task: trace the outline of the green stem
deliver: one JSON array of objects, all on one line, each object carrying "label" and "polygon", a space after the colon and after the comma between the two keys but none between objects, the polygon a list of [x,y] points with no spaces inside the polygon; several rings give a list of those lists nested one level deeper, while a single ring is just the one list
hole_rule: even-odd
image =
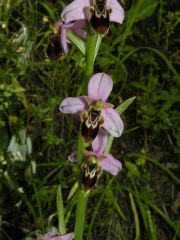
[{"label": "green stem", "polygon": [[[89,31],[88,35],[86,51],[86,67],[84,75],[84,79],[78,91],[78,95],[81,95],[81,92],[85,89],[87,89],[88,81],[91,76],[92,76],[94,68],[94,62],[101,42],[101,38],[98,38],[98,34],[94,34]],[[78,193],[77,208],[76,216],[75,229],[75,240],[81,240],[83,236],[84,224],[85,218],[85,214],[88,197],[89,193],[84,191],[80,188]],[[85,147],[83,138],[81,135],[81,126],[80,129],[78,141],[78,153],[77,151],[78,164],[81,164],[83,156],[83,151]],[[80,180],[79,182],[79,186],[81,186]]]},{"label": "green stem", "polygon": [[95,54],[96,44],[98,36],[97,34],[91,33],[89,31],[88,38],[86,52],[86,61],[85,78],[88,79],[92,75],[94,67]]},{"label": "green stem", "polygon": [[84,79],[78,91],[78,96],[81,95],[82,90],[87,89],[87,86],[89,78],[92,76],[94,67],[95,55],[97,55],[97,53],[96,44],[98,39],[98,35],[90,32],[89,31],[87,40],[86,55],[86,66],[84,75]]},{"label": "green stem", "polygon": [[75,240],[82,240],[84,227],[85,216],[85,212],[88,198],[89,193],[84,191],[80,189],[78,195],[77,210],[76,214],[75,231]]},{"label": "green stem", "polygon": [[[89,31],[88,35],[86,51],[86,67],[84,75],[84,79],[78,91],[78,94],[76,95],[81,95],[81,93],[84,89],[88,89],[87,88],[88,81],[92,74],[93,74],[94,64],[95,58],[98,52],[99,47],[101,42],[101,38],[99,37],[98,39],[98,35],[90,32]],[[83,139],[81,135],[81,125],[80,128],[78,142],[78,148],[77,155],[78,163],[81,163],[83,154],[84,147],[84,143]],[[98,45],[97,43],[98,41]]]},{"label": "green stem", "polygon": [[78,141],[77,152],[77,156],[78,164],[81,164],[83,156],[83,153],[85,146],[84,147],[84,142],[83,138],[81,134],[81,130],[82,124],[80,125],[79,134]]}]

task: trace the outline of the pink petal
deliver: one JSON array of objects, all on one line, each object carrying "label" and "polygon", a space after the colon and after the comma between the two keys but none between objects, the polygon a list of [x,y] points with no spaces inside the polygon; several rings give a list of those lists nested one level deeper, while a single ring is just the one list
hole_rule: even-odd
[{"label": "pink petal", "polygon": [[74,236],[74,233],[71,233],[61,236],[60,240],[72,240]]},{"label": "pink petal", "polygon": [[61,17],[64,22],[69,22],[77,20],[86,19],[85,8],[85,7],[89,6],[91,1],[89,0],[76,0],[71,3],[72,4],[67,5],[67,7],[65,7],[61,14]]},{"label": "pink petal", "polygon": [[85,40],[87,39],[87,31],[86,33],[83,29],[79,28],[77,29],[73,29],[74,32],[80,37]]},{"label": "pink petal", "polygon": [[86,22],[85,20],[78,20],[74,22],[73,21],[72,29],[75,29],[73,30],[78,29],[79,29],[84,27]]},{"label": "pink petal", "polygon": [[114,105],[110,103],[106,102],[104,102],[103,105],[103,109],[112,108],[114,107]]},{"label": "pink petal", "polygon": [[93,152],[97,155],[98,155],[102,154],[105,149],[107,145],[108,137],[106,131],[102,128],[101,127],[97,136],[92,143]]},{"label": "pink petal", "polygon": [[83,97],[67,97],[69,98],[65,98],[60,105],[59,110],[63,113],[79,114],[81,111],[85,109],[85,103]]},{"label": "pink petal", "polygon": [[52,237],[49,239],[47,240],[62,240],[62,237],[59,235]]},{"label": "pink petal", "polygon": [[90,78],[88,86],[88,96],[93,99],[96,100],[101,100],[105,102],[110,94],[112,90],[113,84],[113,82],[110,76],[105,73],[97,73]]},{"label": "pink petal", "polygon": [[66,28],[63,26],[62,25],[61,32],[61,45],[64,52],[66,55],[68,52],[68,48],[67,37]]},{"label": "pink petal", "polygon": [[107,154],[106,158],[101,160],[99,158],[99,165],[104,171],[108,171],[109,172],[113,175],[117,175],[119,171],[120,170],[122,169],[122,165],[120,161],[114,158],[111,154]]},{"label": "pink petal", "polygon": [[120,137],[121,133],[122,134],[124,126],[120,116],[119,115],[113,108],[103,109],[101,116],[102,115],[104,119],[104,123],[102,124],[103,128],[105,128],[112,136],[116,137]]},{"label": "pink petal", "polygon": [[72,29],[77,35],[84,39],[88,38],[87,37],[87,31],[86,33],[83,29],[85,25],[86,21],[85,23],[85,20],[80,20],[78,21],[77,21],[73,24]]},{"label": "pink petal", "polygon": [[37,239],[39,240],[61,240],[59,234],[58,234],[53,231],[51,232],[49,232],[45,234],[45,235],[40,238]]},{"label": "pink petal", "polygon": [[108,7],[111,8],[112,12],[110,14],[110,21],[116,22],[118,23],[122,23],[124,19],[124,11],[122,7],[117,0],[108,0],[107,5],[107,9]]},{"label": "pink petal", "polygon": [[83,96],[84,99],[88,106],[89,106],[94,102],[92,98],[91,100],[91,98],[87,96]]},{"label": "pink petal", "polygon": [[46,233],[45,235],[38,239],[39,240],[47,240],[51,239],[51,237],[55,236],[55,233],[51,232]]}]

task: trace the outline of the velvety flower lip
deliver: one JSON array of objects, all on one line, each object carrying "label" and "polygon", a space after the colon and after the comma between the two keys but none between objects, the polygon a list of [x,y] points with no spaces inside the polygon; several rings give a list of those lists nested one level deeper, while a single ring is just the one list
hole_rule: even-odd
[{"label": "velvety flower lip", "polygon": [[[83,19],[87,19],[86,9],[91,6],[93,1],[91,0],[74,0],[73,2],[66,6],[62,12],[61,17],[62,18],[64,22],[68,22]],[[107,9],[111,9],[110,17],[110,21],[116,22],[118,23],[122,23],[124,19],[124,11],[122,7],[117,0],[107,0]]]},{"label": "velvety flower lip", "polygon": [[47,57],[51,60],[56,60],[63,59],[63,58],[65,54],[63,53],[61,43],[59,39],[59,36],[55,35],[51,35],[49,38],[49,43],[45,51]]},{"label": "velvety flower lip", "polygon": [[88,86],[88,96],[72,97],[65,98],[60,105],[59,109],[63,113],[76,114],[80,114],[84,110],[88,110],[92,103],[99,101],[103,102],[102,103],[102,108],[101,117],[102,115],[104,121],[101,126],[102,127],[113,136],[115,137],[119,137],[122,133],[124,128],[123,123],[118,113],[113,109],[113,105],[109,103],[106,102],[106,101],[112,90],[113,84],[113,82],[110,76],[105,73],[97,73],[90,78]]}]

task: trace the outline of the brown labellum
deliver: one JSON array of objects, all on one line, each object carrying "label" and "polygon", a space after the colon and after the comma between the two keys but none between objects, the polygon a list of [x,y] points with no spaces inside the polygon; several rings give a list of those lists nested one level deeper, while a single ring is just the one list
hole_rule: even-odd
[{"label": "brown labellum", "polygon": [[100,111],[93,109],[90,108],[88,111],[84,111],[82,114],[82,120],[83,120],[81,129],[81,133],[84,138],[85,142],[87,143],[91,143],[96,137],[98,133],[100,125],[104,122],[102,116],[100,116],[101,112],[102,111]]},{"label": "brown labellum", "polygon": [[82,186],[85,192],[86,191],[90,191],[95,185],[102,172],[102,170],[98,165],[98,160],[96,158],[92,157],[90,158],[81,164],[81,169],[83,170],[82,181]]},{"label": "brown labellum", "polygon": [[47,47],[45,52],[47,56],[50,60],[58,60],[63,58],[64,57],[64,53],[62,51],[60,39],[60,35],[51,35],[49,39],[49,43]]},{"label": "brown labellum", "polygon": [[89,19],[92,29],[97,33],[101,35],[106,35],[108,32],[110,24],[109,14],[111,13],[111,9],[107,9],[107,0],[94,0],[93,3],[93,7],[92,5],[89,9]]}]

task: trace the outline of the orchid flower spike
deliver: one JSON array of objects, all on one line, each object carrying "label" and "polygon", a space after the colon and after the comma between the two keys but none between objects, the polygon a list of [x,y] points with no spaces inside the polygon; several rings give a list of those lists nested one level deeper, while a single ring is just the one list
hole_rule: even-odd
[{"label": "orchid flower spike", "polygon": [[50,60],[58,60],[60,59],[67,54],[69,49],[68,47],[69,41],[67,37],[67,30],[70,29],[75,33],[82,38],[86,38],[86,32],[82,30],[86,22],[83,20],[79,20],[81,21],[77,21],[68,23],[64,23],[61,21],[57,22],[55,25],[55,33],[50,36],[48,46],[46,50],[46,54]]},{"label": "orchid flower spike", "polygon": [[42,237],[37,239],[40,240],[73,240],[74,236],[74,233],[69,233],[62,236],[61,236],[54,231],[51,231],[49,232]]},{"label": "orchid flower spike", "polygon": [[82,125],[82,129],[81,133],[84,138],[85,142],[90,143],[97,135],[101,127],[103,128],[114,137],[120,137],[123,131],[123,123],[119,115],[113,108],[112,104],[106,102],[106,101],[112,90],[113,82],[110,76],[105,73],[97,73],[90,78],[88,85],[88,96],[72,97],[65,98],[60,105],[60,110],[62,113],[77,114],[81,115]]},{"label": "orchid flower spike", "polygon": [[117,0],[74,0],[72,3],[65,7],[63,11],[62,10],[61,18],[62,18],[64,22],[68,22],[82,19],[86,19],[89,20],[92,30],[102,35],[106,35],[109,29],[109,26],[111,21],[123,24],[122,23],[124,19],[124,11],[122,7]]}]

